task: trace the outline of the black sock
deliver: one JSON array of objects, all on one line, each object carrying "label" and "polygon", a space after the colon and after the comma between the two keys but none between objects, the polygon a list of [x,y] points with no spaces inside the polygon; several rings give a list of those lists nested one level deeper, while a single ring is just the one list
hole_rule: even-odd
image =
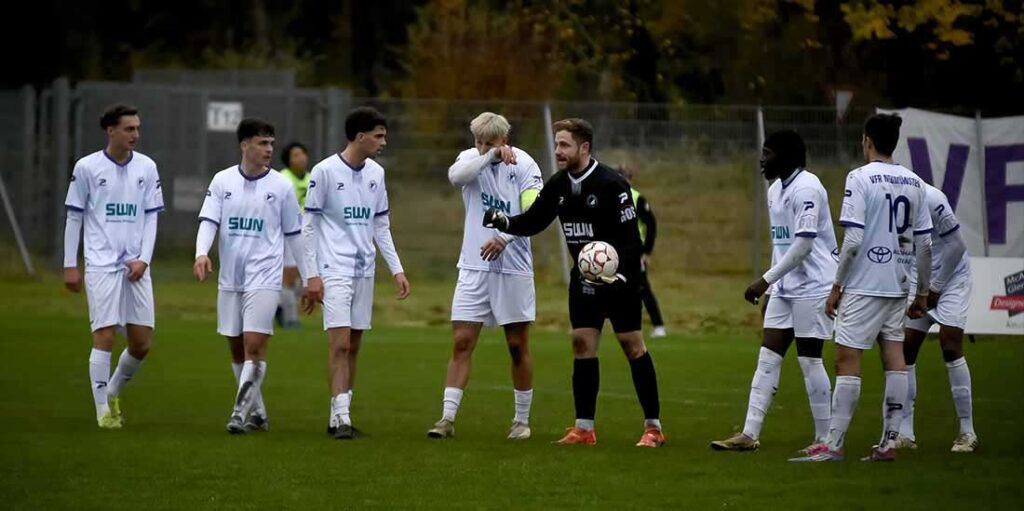
[{"label": "black sock", "polygon": [[645,352],[642,356],[629,361],[635,389],[640,403],[643,410],[645,419],[658,419],[660,415],[660,406],[657,382],[655,370],[652,359],[649,352]]},{"label": "black sock", "polygon": [[596,413],[596,407],[600,378],[598,357],[583,359],[574,359],[573,384],[573,390],[576,414],[576,419],[594,420]]}]

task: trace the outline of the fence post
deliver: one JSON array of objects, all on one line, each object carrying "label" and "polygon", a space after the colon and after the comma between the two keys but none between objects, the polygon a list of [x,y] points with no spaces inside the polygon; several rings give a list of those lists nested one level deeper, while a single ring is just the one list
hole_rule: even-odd
[{"label": "fence post", "polygon": [[344,116],[344,98],[341,90],[336,87],[330,87],[326,88],[327,104],[326,135],[325,148],[327,151],[341,150],[341,143],[344,139],[344,135],[343,131],[340,127]]},{"label": "fence post", "polygon": [[[752,190],[753,195],[751,203],[753,205],[752,212],[752,234],[750,248],[752,278],[756,278],[763,272],[761,257],[761,241],[765,194],[763,180],[760,175],[759,160],[753,176],[754,180]],[[755,151],[760,151],[765,141],[763,107],[759,105],[756,111],[756,133],[755,137],[757,144]]]},{"label": "fence post", "polygon": [[52,125],[55,157],[52,170],[53,184],[50,188],[53,195],[52,199],[53,215],[53,265],[59,269],[63,264],[63,240],[65,213],[63,193],[66,189],[68,171],[67,166],[70,160],[70,128],[69,124],[70,114],[71,92],[69,82],[65,76],[55,80],[53,86],[53,118]]},{"label": "fence post", "polygon": [[[548,177],[556,172],[557,167],[556,160],[554,153],[554,135],[551,128],[553,121],[549,102],[545,102],[543,106],[543,112],[544,124],[543,129],[547,146],[548,164],[551,171]],[[560,250],[563,281],[567,287],[570,283],[570,258],[567,247],[564,232],[559,227],[557,236]],[[575,260],[571,264],[575,265]]]},{"label": "fence post", "polygon": [[33,235],[40,226],[38,220],[39,214],[35,212],[30,213],[28,205],[36,204],[33,200],[35,193],[34,179],[30,177],[37,175],[34,167],[37,149],[36,141],[36,97],[34,89],[27,85],[22,88],[22,127],[23,131],[22,138],[22,159],[21,174],[16,181],[19,185],[16,189],[19,196],[15,199],[24,212],[23,219],[28,227],[26,230],[30,233],[29,244],[35,243],[39,241],[38,235]]},{"label": "fence post", "polygon": [[981,213],[983,244],[984,249],[983,254],[985,257],[989,257],[989,233],[987,203],[987,198],[985,192],[986,161],[985,156],[985,148],[983,134],[983,122],[980,110],[976,110],[975,116],[976,132],[976,140],[979,159],[979,183],[982,189],[981,198]]}]

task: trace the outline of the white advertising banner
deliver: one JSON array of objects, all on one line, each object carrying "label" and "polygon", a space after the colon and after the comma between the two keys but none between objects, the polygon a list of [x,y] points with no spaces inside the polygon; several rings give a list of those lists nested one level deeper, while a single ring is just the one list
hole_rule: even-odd
[{"label": "white advertising banner", "polygon": [[983,334],[1024,335],[1024,258],[983,258],[971,257],[971,269],[973,278],[966,333]]}]

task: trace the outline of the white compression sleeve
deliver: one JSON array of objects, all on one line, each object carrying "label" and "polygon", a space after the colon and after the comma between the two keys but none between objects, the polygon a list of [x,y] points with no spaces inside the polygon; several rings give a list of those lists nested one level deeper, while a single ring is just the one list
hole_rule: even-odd
[{"label": "white compression sleeve", "polygon": [[806,257],[811,253],[813,242],[813,238],[797,236],[783,258],[763,275],[763,279],[769,284],[774,283],[801,264]]},{"label": "white compression sleeve", "polygon": [[83,212],[68,209],[67,212],[64,241],[64,268],[71,268],[77,267],[77,256],[83,222]]},{"label": "white compression sleeve", "polygon": [[210,249],[216,236],[218,226],[212,222],[206,221],[200,221],[196,242],[196,249],[195,258],[208,255]]},{"label": "white compression sleeve", "polygon": [[930,288],[937,292],[941,292],[966,252],[967,247],[959,230],[946,235],[942,238],[943,248],[942,254],[941,269],[938,275],[934,275]]},{"label": "white compression sleeve", "polygon": [[927,295],[930,287],[930,279],[932,254],[931,250],[932,246],[930,233],[927,233],[914,236],[917,271],[917,295]]},{"label": "white compression sleeve", "polygon": [[144,219],[144,226],[142,243],[141,247],[140,260],[150,266],[154,250],[157,233],[158,215],[158,211],[153,211],[145,214]]},{"label": "white compression sleeve", "polygon": [[374,237],[376,244],[393,275],[404,272],[395,246],[390,228],[390,220],[388,214],[375,216],[374,221],[375,233]]},{"label": "white compression sleeve", "polygon": [[303,215],[302,244],[302,254],[304,259],[307,273],[306,279],[317,277],[319,276],[317,258],[317,251],[318,247],[317,240],[318,233],[320,228],[321,216],[315,213],[309,212]]},{"label": "white compression sleeve", "polygon": [[835,285],[843,286],[851,267],[859,252],[860,247],[863,242],[863,229],[855,227],[847,227],[844,233],[844,240],[836,274]]},{"label": "white compression sleeve", "polygon": [[476,157],[458,161],[451,165],[448,171],[449,180],[455,186],[464,186],[470,183],[478,177],[480,173],[493,159],[495,149],[492,149],[482,155]]},{"label": "white compression sleeve", "polygon": [[295,257],[297,269],[298,269],[303,288],[305,286],[310,273],[308,269],[308,262],[304,252],[302,234],[297,235],[285,236],[284,239],[288,249],[293,254],[299,255]]}]

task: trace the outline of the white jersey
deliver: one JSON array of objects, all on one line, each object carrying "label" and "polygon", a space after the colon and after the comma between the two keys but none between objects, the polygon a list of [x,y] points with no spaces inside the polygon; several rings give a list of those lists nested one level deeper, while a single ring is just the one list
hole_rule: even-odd
[{"label": "white jersey", "polygon": [[283,275],[284,237],[301,234],[298,204],[292,185],[288,179],[269,168],[256,177],[245,175],[240,166],[232,166],[217,173],[212,179],[198,219],[211,222],[219,226],[219,256],[220,266],[218,284],[219,290],[239,292],[280,289]]},{"label": "white jersey", "polygon": [[851,267],[845,287],[847,293],[884,297],[904,297],[908,295],[909,273],[914,268],[915,258],[913,239],[915,235],[926,234],[932,232],[932,222],[926,204],[924,182],[911,171],[897,164],[875,161],[852,171],[847,176],[840,224],[847,228],[864,228],[863,243]]},{"label": "white jersey", "polygon": [[[926,197],[926,203],[934,228],[931,235],[932,241],[932,265],[931,276],[933,280],[938,276],[942,268],[944,246],[945,237],[959,229],[960,225],[957,218],[944,193],[935,187],[925,183]],[[951,282],[970,278],[970,258],[966,251],[950,276],[947,285]],[[911,280],[916,282],[916,271],[911,276]]]},{"label": "white jersey", "polygon": [[127,162],[122,165],[113,160],[106,152],[101,150],[79,159],[74,168],[65,203],[66,208],[84,213],[84,252],[86,269],[96,271],[115,271],[126,266],[126,262],[140,259],[143,239],[145,214],[162,210],[164,206],[160,181],[156,165],[153,160],[139,152],[131,152]]},{"label": "white jersey", "polygon": [[811,252],[799,265],[773,284],[770,291],[770,296],[790,299],[821,298],[829,294],[836,273],[838,253],[827,194],[818,177],[804,169],[798,170],[785,181],[777,180],[768,189],[768,202],[773,250],[772,259],[773,266],[783,259],[796,237],[807,237],[813,239]]},{"label": "white jersey", "polygon": [[[520,195],[527,190],[540,190],[544,184],[539,165],[525,152],[518,148],[512,148],[516,156],[516,164],[488,163],[475,180],[461,188],[465,211],[464,232],[461,252],[457,268],[529,276],[533,276],[533,264],[530,237],[517,237],[510,242],[500,256],[494,261],[485,261],[480,254],[480,248],[489,240],[500,233],[495,229],[483,227],[483,214],[489,207],[497,208],[509,216],[522,214]],[[472,148],[459,153],[456,161],[480,157],[478,149]]]},{"label": "white jersey", "polygon": [[389,204],[386,190],[384,169],[372,159],[367,159],[359,168],[354,168],[344,161],[340,154],[334,154],[313,166],[305,204],[305,212],[321,215],[317,234],[317,272],[323,276],[373,277],[375,269],[376,248],[374,244],[374,219],[378,216],[389,214]]}]

